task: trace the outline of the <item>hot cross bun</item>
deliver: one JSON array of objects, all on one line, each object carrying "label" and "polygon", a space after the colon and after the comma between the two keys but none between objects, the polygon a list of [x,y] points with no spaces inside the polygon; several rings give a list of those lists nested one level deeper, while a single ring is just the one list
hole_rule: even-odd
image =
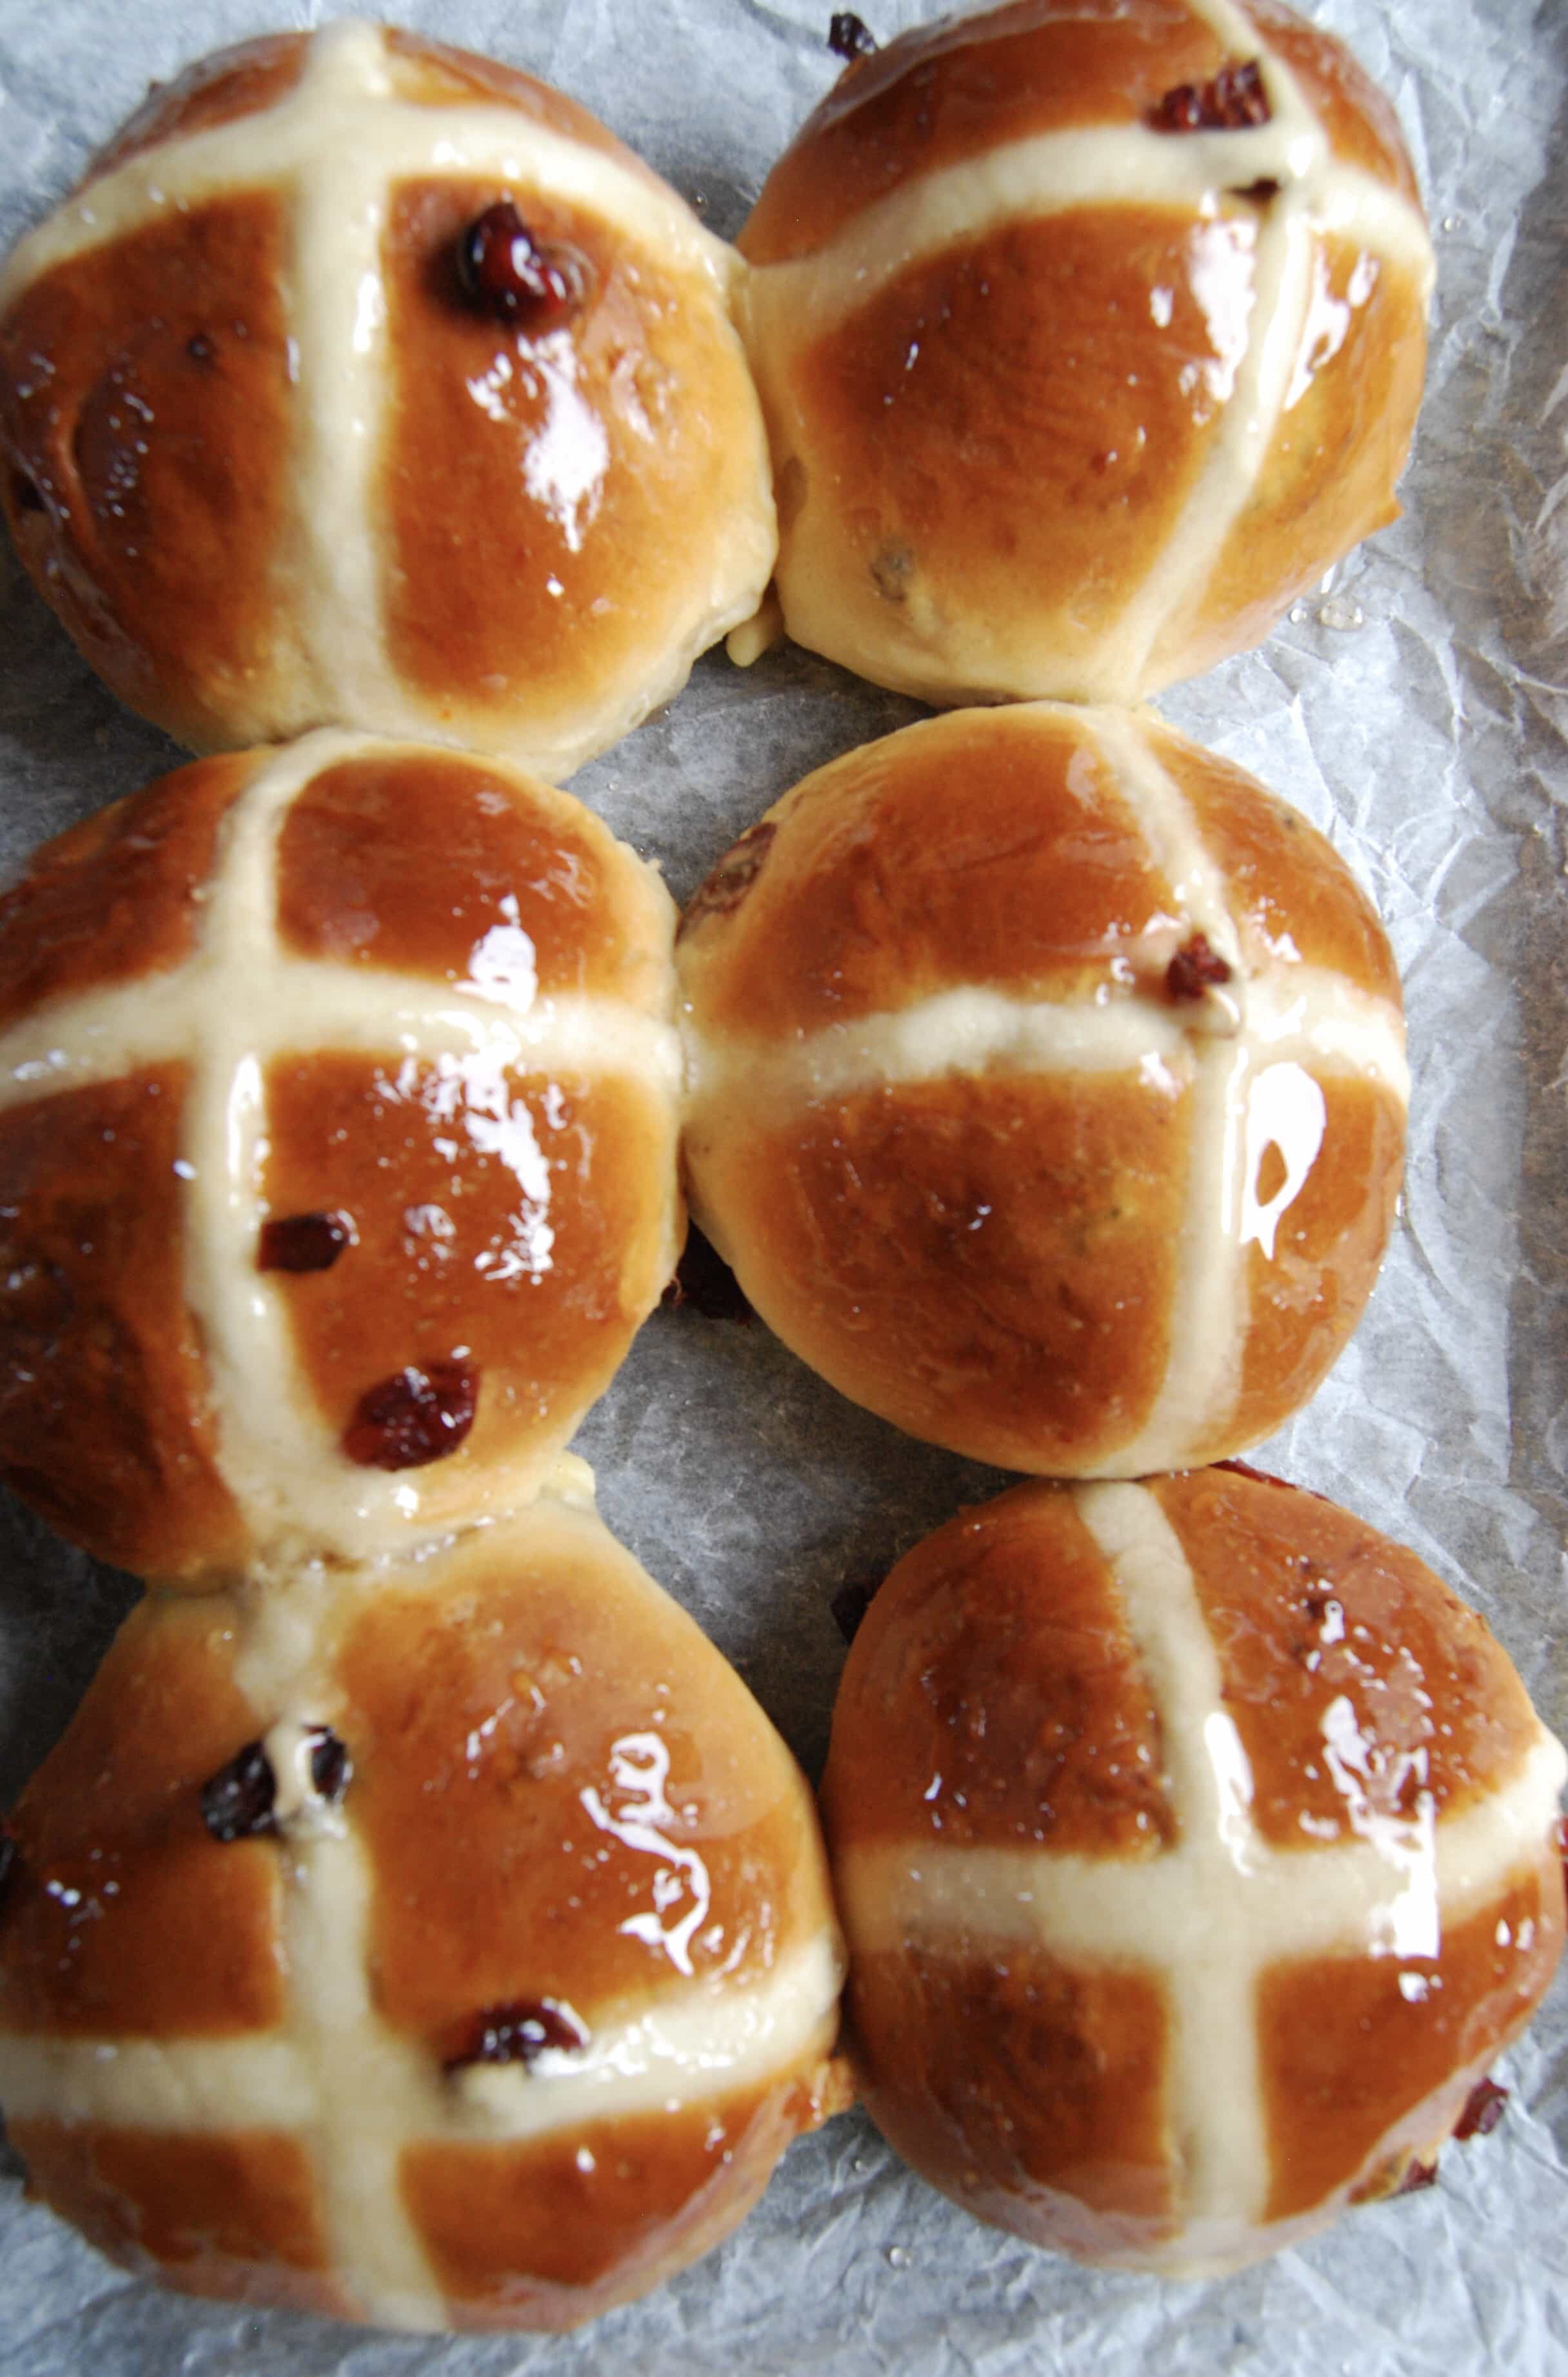
[{"label": "hot cross bun", "polygon": [[1390,520],[1420,394],[1433,253],[1394,113],[1335,38],[1269,0],[1013,0],[976,15],[945,18],[852,63],[771,173],[739,244],[754,268],[744,296],[748,345],[770,423],[780,508],[779,597],[790,634],[873,680],[940,704],[1038,695],[1130,702],[1259,641],[1288,603],[1360,538]]},{"label": "hot cross bun", "polygon": [[0,1891],[0,2098],[36,2192],[114,2258],[184,2289],[415,2328],[567,2327],[643,2291],[717,2241],[751,2205],[789,2139],[844,2100],[833,2050],[842,1960],[810,1797],[786,1750],[730,1666],[593,1516],[585,1464],[569,1460],[556,1487],[520,1519],[473,1531],[420,1563],[300,1573],[264,1591],[147,1599],[125,1625],[75,1721],[13,1813]]},{"label": "hot cross bun", "polygon": [[954,714],[908,729],[820,770],[793,790],[721,862],[688,910],[678,948],[689,1071],[686,1154],[694,1212],[769,1325],[839,1389],[913,1434],[1000,1465],[1041,1474],[1129,1475],[1227,1455],[1261,1439],[1308,1398],[1355,1327],[1381,1260],[1400,1180],[1406,1079],[1398,985],[1386,940],[1364,896],[1323,838],[1252,779],[1144,716],[1041,705]]},{"label": "hot cross bun", "polygon": [[665,185],[581,108],[531,76],[398,30],[346,21],[220,53],[151,99],[60,209],[19,245],[0,274],[0,493],[21,559],[87,657],[123,699],[197,749],[244,747],[335,723],[499,750],[555,781],[614,741],[683,683],[694,656],[754,608],[771,570],[775,537],[764,429],[726,301],[736,263]]},{"label": "hot cross bun", "polygon": [[1331,1503],[1253,1475],[1213,1470],[1131,1484],[1022,1487],[952,1522],[907,1556],[878,1594],[852,1646],[837,1705],[822,1802],[852,1962],[850,2037],[868,2106],[899,2152],[976,2216],[1090,2262],[1210,2275],[1296,2242],[1350,2204],[1418,2180],[1451,2132],[1484,2118],[1486,2069],[1542,1997],[1562,1947],[1564,1910],[1556,1804],[1568,1763],[1490,1633],[1415,1557]]},{"label": "hot cross bun", "polygon": [[371,1554],[520,1503],[603,1389],[671,1272],[682,1227],[675,1162],[680,1057],[673,1024],[672,903],[657,876],[575,801],[497,761],[328,733],[285,749],[197,761],[49,844],[0,904],[0,1474],[66,1535],[137,1573],[198,1585],[260,1558]]}]

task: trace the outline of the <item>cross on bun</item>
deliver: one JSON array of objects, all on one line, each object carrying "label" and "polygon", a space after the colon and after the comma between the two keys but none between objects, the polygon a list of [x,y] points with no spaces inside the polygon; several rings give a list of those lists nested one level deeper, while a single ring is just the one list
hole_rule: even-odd
[{"label": "cross on bun", "polygon": [[392,28],[345,21],[219,53],[152,99],[57,212],[19,244],[0,276],[0,438],[6,517],[24,565],[89,660],[121,698],[197,749],[244,747],[335,723],[496,749],[557,780],[613,742],[682,685],[694,657],[754,608],[772,567],[774,530],[764,429],[726,300],[736,263],[666,185],[578,105],[526,74]]},{"label": "cross on bun", "polygon": [[841,1391],[913,1434],[999,1465],[1042,1474],[1131,1475],[1230,1454],[1260,1440],[1307,1399],[1351,1333],[1376,1275],[1398,1194],[1407,1082],[1397,981],[1382,930],[1347,868],[1322,837],[1253,780],[1145,716],[1041,705],[956,714],[910,728],[820,770],[786,794],[719,865],[688,909],[677,950],[688,1044],[687,1162],[693,1212],[768,1324]]},{"label": "cross on bun", "polygon": [[729,1665],[596,1520],[586,1465],[568,1458],[556,1488],[519,1519],[467,1535],[422,1563],[295,1576],[286,1588],[145,1600],[128,1619],[71,1726],[17,1807],[0,1907],[0,2100],[35,2190],[114,2258],[185,2289],[407,2327],[567,2327],[643,2291],[714,2243],[751,2206],[787,2142],[844,2099],[832,2051],[842,1961],[810,1795],[784,1747]]},{"label": "cross on bun", "polygon": [[147,1600],[130,1615],[75,1720],[13,1812],[0,1912],[0,2096],[34,2188],[115,2259],[183,2288],[407,2327],[570,2327],[682,2268],[748,2212],[789,2139],[844,2100],[832,2062],[842,1960],[810,1791],[739,1677],[594,1517],[588,1467],[568,1456],[555,1487],[517,1522],[475,1530],[421,1565],[296,1575],[286,1588]]},{"label": "cross on bun", "polygon": [[611,1375],[670,1274],[682,1226],[675,1165],[680,1058],[672,1020],[674,906],[656,875],[578,802],[497,761],[328,733],[284,750],[208,759],[163,779],[45,847],[0,905],[0,1474],[55,1525],[102,1558],[168,1583],[200,1584],[258,1559],[383,1551],[524,1500]]},{"label": "cross on bun", "polygon": [[1433,254],[1394,114],[1335,38],[1271,0],[1015,0],[913,31],[852,63],[771,173],[745,231],[747,336],[772,438],[782,541],[776,580],[785,627],[799,641],[880,683],[938,704],[1040,695],[1129,703],[1259,641],[1288,603],[1363,536],[1389,520],[1419,400]]},{"label": "cross on bun", "polygon": [[1253,1475],[1213,1470],[1132,1484],[1020,1487],[933,1534],[893,1570],[853,1642],[836,1709],[822,1804],[851,1959],[849,2037],[868,2107],[891,2141],[925,2176],[979,2217],[1086,2260],[1176,2275],[1213,2275],[1298,2241],[1347,2205],[1418,2180],[1546,1989],[1563,1943],[1563,1881],[1555,1824],[1566,1762],[1489,1630],[1414,1556],[1330,1503]]}]

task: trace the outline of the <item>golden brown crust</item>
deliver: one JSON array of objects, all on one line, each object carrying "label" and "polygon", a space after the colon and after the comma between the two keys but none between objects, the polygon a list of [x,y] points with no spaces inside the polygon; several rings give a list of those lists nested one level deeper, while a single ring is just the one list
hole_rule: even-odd
[{"label": "golden brown crust", "polygon": [[268,2028],[282,2014],[285,1979],[280,1953],[281,1887],[275,1851],[248,1840],[218,1848],[202,1822],[200,1788],[254,1731],[249,1707],[233,1681],[233,1637],[222,1602],[143,1602],[117,1635],[79,1711],[7,1820],[18,1851],[0,1911],[0,2031],[90,2039],[221,2037]]},{"label": "golden brown crust", "polygon": [[[1300,1069],[1323,1100],[1323,1136],[1306,1178],[1274,1228],[1267,1247],[1257,1237],[1246,1248],[1246,1316],[1240,1345],[1241,1374],[1234,1403],[1212,1439],[1215,1455],[1267,1436],[1310,1399],[1352,1333],[1371,1294],[1395,1218],[1403,1174],[1404,1105],[1376,1081]],[[1285,1180],[1284,1162],[1276,1144],[1266,1151],[1257,1173],[1256,1197],[1264,1205]],[[1194,1461],[1210,1455],[1201,1431],[1191,1446]]]},{"label": "golden brown crust", "polygon": [[1328,1957],[1277,1966],[1262,1977],[1259,1993],[1259,2032],[1274,2171],[1266,2217],[1284,2219],[1356,2178],[1374,2156],[1381,2137],[1456,2072],[1483,2068],[1528,2020],[1552,1975],[1563,1944],[1563,1907],[1560,1869],[1524,1869],[1502,1896],[1463,1921],[1445,1925],[1436,1956]]},{"label": "golden brown crust", "polygon": [[[745,318],[774,451],[782,535],[776,585],[785,627],[800,640],[882,684],[940,704],[1035,697],[1133,701],[1261,639],[1283,609],[1360,538],[1389,521],[1420,394],[1430,260],[1413,173],[1393,111],[1333,37],[1262,0],[1230,42],[1184,0],[1025,0],[908,34],[850,67],[772,171],[739,243],[755,269]],[[1185,142],[1163,102],[1216,103],[1216,79],[1262,64],[1257,109]],[[1287,266],[1278,207],[1297,203]]]},{"label": "golden brown crust", "polygon": [[9,2136],[28,2166],[31,2189],[112,2260],[189,2294],[341,2318],[353,2312],[331,2275],[311,2164],[299,2140],[263,2131],[214,2135],[157,2133],[34,2117],[12,2123]]},{"label": "golden brown crust", "polygon": [[193,744],[233,742],[226,719],[252,715],[255,680],[271,674],[281,635],[274,577],[282,561],[293,403],[287,331],[279,288],[285,243],[281,200],[254,190],[188,207],[56,265],[20,291],[0,322],[0,444],[7,523],[25,567],[89,660],[120,698]]},{"label": "golden brown crust", "polygon": [[724,1252],[752,1305],[795,1351],[856,1400],[915,1434],[1004,1467],[1074,1475],[1113,1454],[1147,1419],[1167,1368],[1191,1131],[1190,1095],[1178,1090],[1152,1098],[1136,1072],[1055,1078],[999,1073],[904,1083],[816,1102],[774,1128],[755,1116],[722,1137],[697,1125],[688,1139],[696,1217]]},{"label": "golden brown crust", "polygon": [[[1221,328],[1251,307],[1256,222],[1247,209],[1196,225],[1185,210],[1128,202],[1014,220],[913,264],[786,364],[787,389],[772,397],[775,436],[792,437],[807,494],[789,544],[827,582],[858,641],[848,659],[881,682],[916,680],[966,620],[1070,654],[1078,680],[1047,687],[982,672],[942,696],[950,701],[1047,690],[1093,697],[1095,655],[1177,524],[1215,438],[1235,360],[1215,343]],[[1169,326],[1157,337],[1150,326],[1165,308]]]},{"label": "golden brown crust", "polygon": [[1032,1484],[961,1515],[925,1539],[897,1565],[869,1606],[841,1682],[821,1802],[830,1843],[916,1842],[924,1836],[957,1844],[1047,1845],[1058,1853],[1137,1859],[1174,1838],[1174,1821],[1161,1779],[1159,1726],[1106,1560],[1065,1494]]},{"label": "golden brown crust", "polygon": [[299,33],[265,36],[217,51],[197,61],[168,84],[152,83],[144,102],[110,142],[95,155],[84,181],[95,179],[170,139],[191,136],[274,106],[297,84],[305,63],[308,37]]},{"label": "golden brown crust", "polygon": [[1404,1137],[1398,976],[1375,912],[1324,837],[1249,777],[1146,716],[1033,703],[953,713],[851,753],[795,786],[716,866],[684,917],[676,953],[694,1057],[686,1149],[694,1212],[766,1321],[835,1386],[904,1428],[978,1458],[1047,1475],[1119,1475],[1228,1455],[1266,1434],[1311,1394],[1347,1339],[1369,1296],[1395,1212]]},{"label": "golden brown crust", "polygon": [[1330,1708],[1347,1704],[1368,1761],[1356,1778],[1372,1820],[1415,1818],[1418,1798],[1437,1811],[1458,1810],[1506,1779],[1538,1734],[1529,1702],[1510,1662],[1481,1618],[1459,1601],[1416,1555],[1331,1502],[1239,1471],[1206,1469],[1150,1483],[1186,1551],[1221,1662],[1226,1708],[1237,1726],[1252,1775],[1251,1819],[1272,1847],[1310,1852],[1317,1843],[1353,1836],[1342,1771],[1335,1771]]},{"label": "golden brown crust", "polygon": [[[117,2259],[188,2290],[405,2324],[564,2328],[642,2292],[718,2240],[752,2204],[786,2144],[849,2100],[834,2042],[839,1954],[825,1857],[805,1780],[732,1667],[581,1505],[547,1497],[509,1523],[472,1531],[416,1562],[259,1579],[260,1591],[144,1602],[123,1631],[73,1726],[18,1808],[0,1923],[0,2048],[24,2089],[11,2133],[40,2192]],[[296,1755],[329,1721],[337,1762],[302,1804]],[[558,2030],[540,2068],[525,2025],[554,2019]]]},{"label": "golden brown crust", "polygon": [[431,2144],[407,2149],[402,2163],[403,2194],[448,2295],[452,2324],[461,2330],[569,2329],[642,2293],[719,2241],[748,2212],[797,2126],[789,2102],[794,2083],[780,2084],[673,2114],[595,2123],[528,2144]]},{"label": "golden brown crust", "polygon": [[[872,1603],[847,1657],[821,1798],[853,1953],[847,2033],[868,2110],[916,2168],[981,2218],[1088,2259],[1204,2275],[1293,2242],[1448,2137],[1480,2075],[1543,1996],[1563,1943],[1564,1914],[1553,1789],[1562,1763],[1488,1630],[1412,1555],[1334,1505],[1250,1472],[1227,1468],[1110,1487],[1023,1486],[947,1524],[905,1558]],[[1028,1827],[1032,1755],[1053,1820]]]},{"label": "golden brown crust", "polygon": [[[743,361],[721,313],[652,253],[545,189],[442,177],[395,188],[383,247],[392,380],[377,499],[388,527],[383,568],[389,645],[397,671],[449,719],[500,712],[518,702],[520,684],[542,716],[581,706],[598,682],[655,664],[670,619],[695,606],[713,573],[713,552],[756,471],[755,403]],[[534,337],[520,335],[460,300],[452,256],[462,230],[505,195],[514,196],[534,241],[581,258],[591,295],[577,314]]]},{"label": "golden brown crust", "polygon": [[660,1765],[649,1732],[664,1749],[671,1843],[695,1853],[706,1880],[672,1858],[666,1922],[673,1932],[708,1889],[709,1912],[681,1948],[699,1981],[726,1969],[753,1979],[807,1940],[821,1919],[820,1867],[808,1803],[790,1759],[734,1674],[670,1602],[631,1590],[594,1545],[547,1535],[532,1556],[526,1534],[498,1547],[474,1536],[447,1555],[437,1590],[377,1595],[346,1634],[335,1667],[345,1698],[341,1728],[356,1757],[354,1817],[377,1872],[371,1953],[380,2013],[442,2058],[461,2051],[478,2012],[517,1997],[566,1999],[589,2027],[624,2005],[680,1995],[681,1969],[664,1944],[621,1926],[654,1903],[649,1851],[623,1837],[640,1791],[628,1775]]},{"label": "golden brown crust", "polygon": [[1421,202],[1413,169],[1394,106],[1339,40],[1278,0],[1239,0],[1239,6],[1301,84],[1337,155],[1391,185],[1415,207]]},{"label": "golden brown crust", "polygon": [[1255,963],[1284,955],[1287,962],[1330,969],[1370,995],[1399,1003],[1400,985],[1389,940],[1366,894],[1337,851],[1302,815],[1239,766],[1173,732],[1146,712],[1143,722],[1159,763],[1178,785],[1215,863],[1222,869],[1244,952]]},{"label": "golden brown crust", "polygon": [[389,25],[384,35],[393,87],[400,97],[431,107],[497,102],[522,113],[551,132],[600,151],[654,187],[664,186],[649,167],[603,124],[564,92],[511,65]]},{"label": "golden brown crust", "polygon": [[1137,123],[1173,84],[1208,79],[1225,61],[1213,31],[1180,0],[1014,0],[1014,4],[916,29],[848,68],[774,166],[739,241],[753,264],[771,264],[815,252],[864,209],[916,178],[1027,137],[1095,123]]},{"label": "golden brown crust", "polygon": [[171,969],[191,953],[223,815],[257,769],[255,754],[197,762],[159,780],[143,793],[104,809],[36,852],[20,881],[0,897],[0,1027],[58,998]]},{"label": "golden brown crust", "polygon": [[245,1530],[219,1471],[203,1352],[185,1303],[183,1184],[176,1173],[186,1069],[172,1064],[0,1111],[0,1475],[53,1524],[103,1559],[173,1580],[228,1564],[242,1556]]},{"label": "golden brown crust", "polygon": [[1315,585],[1328,565],[1366,535],[1399,517],[1393,490],[1406,464],[1422,389],[1425,360],[1425,305],[1415,274],[1393,258],[1380,259],[1344,240],[1325,239],[1285,411],[1275,428],[1254,490],[1228,532],[1199,600],[1166,629],[1150,663],[1156,676],[1192,674],[1263,638],[1282,608]]},{"label": "golden brown crust", "polygon": [[493,1062],[436,1066],[334,1055],[275,1062],[267,1074],[269,1149],[262,1184],[273,1217],[336,1212],[351,1216],[357,1239],[327,1271],[276,1277],[298,1354],[323,1419],[341,1437],[367,1392],[408,1367],[461,1360],[476,1376],[479,1398],[471,1435],[445,1462],[440,1481],[456,1514],[464,1514],[467,1475],[528,1456],[544,1437],[559,1442],[565,1420],[602,1392],[664,1284],[674,1147],[669,1103],[629,1081],[501,1069]]},{"label": "golden brown crust", "polygon": [[962,713],[852,752],[809,777],[757,828],[744,889],[729,858],[689,905],[682,929],[682,964],[700,991],[705,1030],[788,1035],[902,1008],[962,985],[981,983],[1023,997],[1087,997],[1112,980],[1112,963],[1129,939],[1173,904],[1170,887],[1154,866],[1109,765],[1069,713]]},{"label": "golden brown crust", "polygon": [[490,934],[521,957],[514,935],[521,933],[539,994],[637,995],[647,962],[640,916],[632,911],[625,851],[590,811],[547,787],[453,754],[396,747],[329,767],[312,779],[290,808],[279,843],[278,924],[286,947],[301,956],[413,973],[467,985]]},{"label": "golden brown crust", "polygon": [[976,2216],[1059,2251],[1105,2249],[1108,2238],[1145,2251],[1169,2233],[1175,2223],[1165,2098],[1167,2015],[1162,1986],[1146,1972],[1079,1967],[1021,1943],[1001,1956],[934,1954],[916,1949],[856,1956],[847,2002],[866,2105],[892,2144],[926,2177]]}]

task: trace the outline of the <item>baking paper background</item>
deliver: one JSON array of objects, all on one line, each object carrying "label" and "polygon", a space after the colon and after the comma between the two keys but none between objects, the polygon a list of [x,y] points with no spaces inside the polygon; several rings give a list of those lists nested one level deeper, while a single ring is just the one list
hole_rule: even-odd
[{"label": "baking paper background", "polygon": [[[1172,722],[1258,772],[1333,836],[1381,906],[1406,977],[1415,1085],[1405,1218],[1363,1329],[1309,1411],[1256,1458],[1407,1540],[1489,1615],[1553,1727],[1568,1735],[1564,1249],[1568,1000],[1562,817],[1568,786],[1568,0],[1332,0],[1309,11],[1346,37],[1397,103],[1430,205],[1440,267],[1428,395],[1399,523],[1349,560],[1254,653],[1160,700]],[[1508,2061],[1509,2115],[1493,2138],[1449,2152],[1436,2190],[1359,2215],[1311,2246],[1227,2281],[1199,2286],[1090,2274],[974,2224],[898,2165],[858,2114],[791,2148],[760,2209],[724,2248],[657,2294],[568,2339],[403,2339],[166,2297],[112,2268],[21,2194],[18,2164],[0,2144],[0,2367],[11,2377],[220,2372],[233,2377],[501,2377],[501,2372],[959,2377],[1134,2370],[1335,2377],[1568,2370],[1568,1985],[1561,1981],[1538,2028]],[[690,1311],[657,1314],[576,1443],[597,1467],[604,1516],[733,1658],[810,1772],[820,1768],[843,1650],[828,1600],[1002,1479],[910,1441],[839,1399],[758,1327],[712,1322]],[[565,86],[643,151],[724,234],[736,231],[771,161],[839,69],[826,50],[827,1],[430,0],[400,21],[523,65]],[[787,647],[745,675],[712,655],[673,707],[573,782],[687,895],[727,843],[799,774],[918,711]],[[262,1],[0,0],[0,250],[47,210],[146,88],[209,47],[336,12],[269,10]],[[176,761],[175,748],[102,692],[0,549],[0,864]],[[62,1729],[132,1592],[10,1506],[0,1511],[0,1806]],[[884,37],[926,14],[917,0],[876,0],[865,12]]]}]

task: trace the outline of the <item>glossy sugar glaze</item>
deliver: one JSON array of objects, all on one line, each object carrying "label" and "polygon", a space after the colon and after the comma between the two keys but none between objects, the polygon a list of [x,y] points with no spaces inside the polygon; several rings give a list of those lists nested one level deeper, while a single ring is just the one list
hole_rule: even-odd
[{"label": "glossy sugar glaze", "polygon": [[[526,1499],[664,1287],[676,1253],[676,1091],[667,896],[650,871],[575,802],[503,767],[427,749],[328,736],[283,752],[198,764],[53,844],[0,905],[0,1200],[7,1209],[0,1313],[0,1463],[19,1491],[98,1554],[166,1582],[200,1583],[257,1556],[365,1555]],[[278,1247],[319,1240],[318,1260],[279,1260]]]},{"label": "glossy sugar glaze", "polygon": [[[1352,1331],[1381,1260],[1400,1175],[1406,1079],[1396,976],[1375,914],[1323,838],[1242,773],[1146,719],[1042,705],[959,715],[905,731],[823,769],[783,799],[691,902],[679,943],[689,1080],[686,1150],[695,1212],[769,1324],[840,1389],[914,1433],[1006,1466],[1046,1474],[1124,1475],[1242,1450],[1304,1402]],[[1214,977],[1183,991],[1181,967],[1201,948]]]},{"label": "glossy sugar glaze", "polygon": [[1555,1812],[1565,1764],[1490,1632],[1415,1558],[1331,1504],[1252,1475],[1215,1469],[1125,1487],[1024,1486],[953,1521],[908,1555],[876,1597],[852,1647],[837,1707],[822,1804],[852,1954],[851,2038],[868,2107],[902,2154],[977,2216],[1089,2260],[1195,2275],[1234,2266],[1293,2242],[1360,2197],[1386,2192],[1448,2136],[1488,2063],[1528,2017],[1551,1977],[1564,1933]]},{"label": "glossy sugar glaze", "polygon": [[[772,567],[774,532],[762,423],[726,305],[736,264],[666,186],[579,107],[527,75],[404,33],[346,20],[308,37],[277,37],[202,62],[135,117],[76,194],[16,248],[0,276],[0,494],[22,561],[86,655],[120,696],[200,750],[271,741],[333,723],[499,750],[558,781],[679,687],[696,654],[755,608]],[[462,286],[457,262],[469,225],[500,203],[572,258],[572,303],[547,321],[497,319]]]},{"label": "glossy sugar glaze", "polygon": [[[750,2205],[788,2139],[843,2099],[830,2061],[842,1968],[810,1798],[786,1751],[728,1666],[592,1517],[582,1463],[568,1463],[531,1512],[402,1569],[303,1572],[257,1591],[144,1603],[126,1625],[75,1722],[15,1811],[16,1853],[0,1907],[0,2079],[11,2135],[40,2192],[114,2257],[187,2289],[413,2327],[568,2326],[640,2292],[722,2236]],[[255,1742],[279,1782],[274,1814],[255,1837],[217,1838],[203,1818],[203,1786]],[[329,1726],[343,1751],[335,1788],[291,1786],[294,1743]],[[545,2045],[518,2045],[532,2009]],[[485,2029],[514,2043],[475,2050]]]},{"label": "glossy sugar glaze", "polygon": [[[1288,603],[1363,535],[1389,521],[1420,392],[1432,254],[1394,113],[1335,41],[1277,6],[1221,0],[1029,0],[912,32],[850,67],[772,173],[739,243],[754,269],[743,292],[748,343],[769,419],[780,506],[779,602],[791,635],[874,680],[940,704],[1035,696],[1131,702],[1259,639]],[[1172,132],[1161,121],[1166,96],[1244,71],[1255,80],[1262,114],[1236,128]]]}]

